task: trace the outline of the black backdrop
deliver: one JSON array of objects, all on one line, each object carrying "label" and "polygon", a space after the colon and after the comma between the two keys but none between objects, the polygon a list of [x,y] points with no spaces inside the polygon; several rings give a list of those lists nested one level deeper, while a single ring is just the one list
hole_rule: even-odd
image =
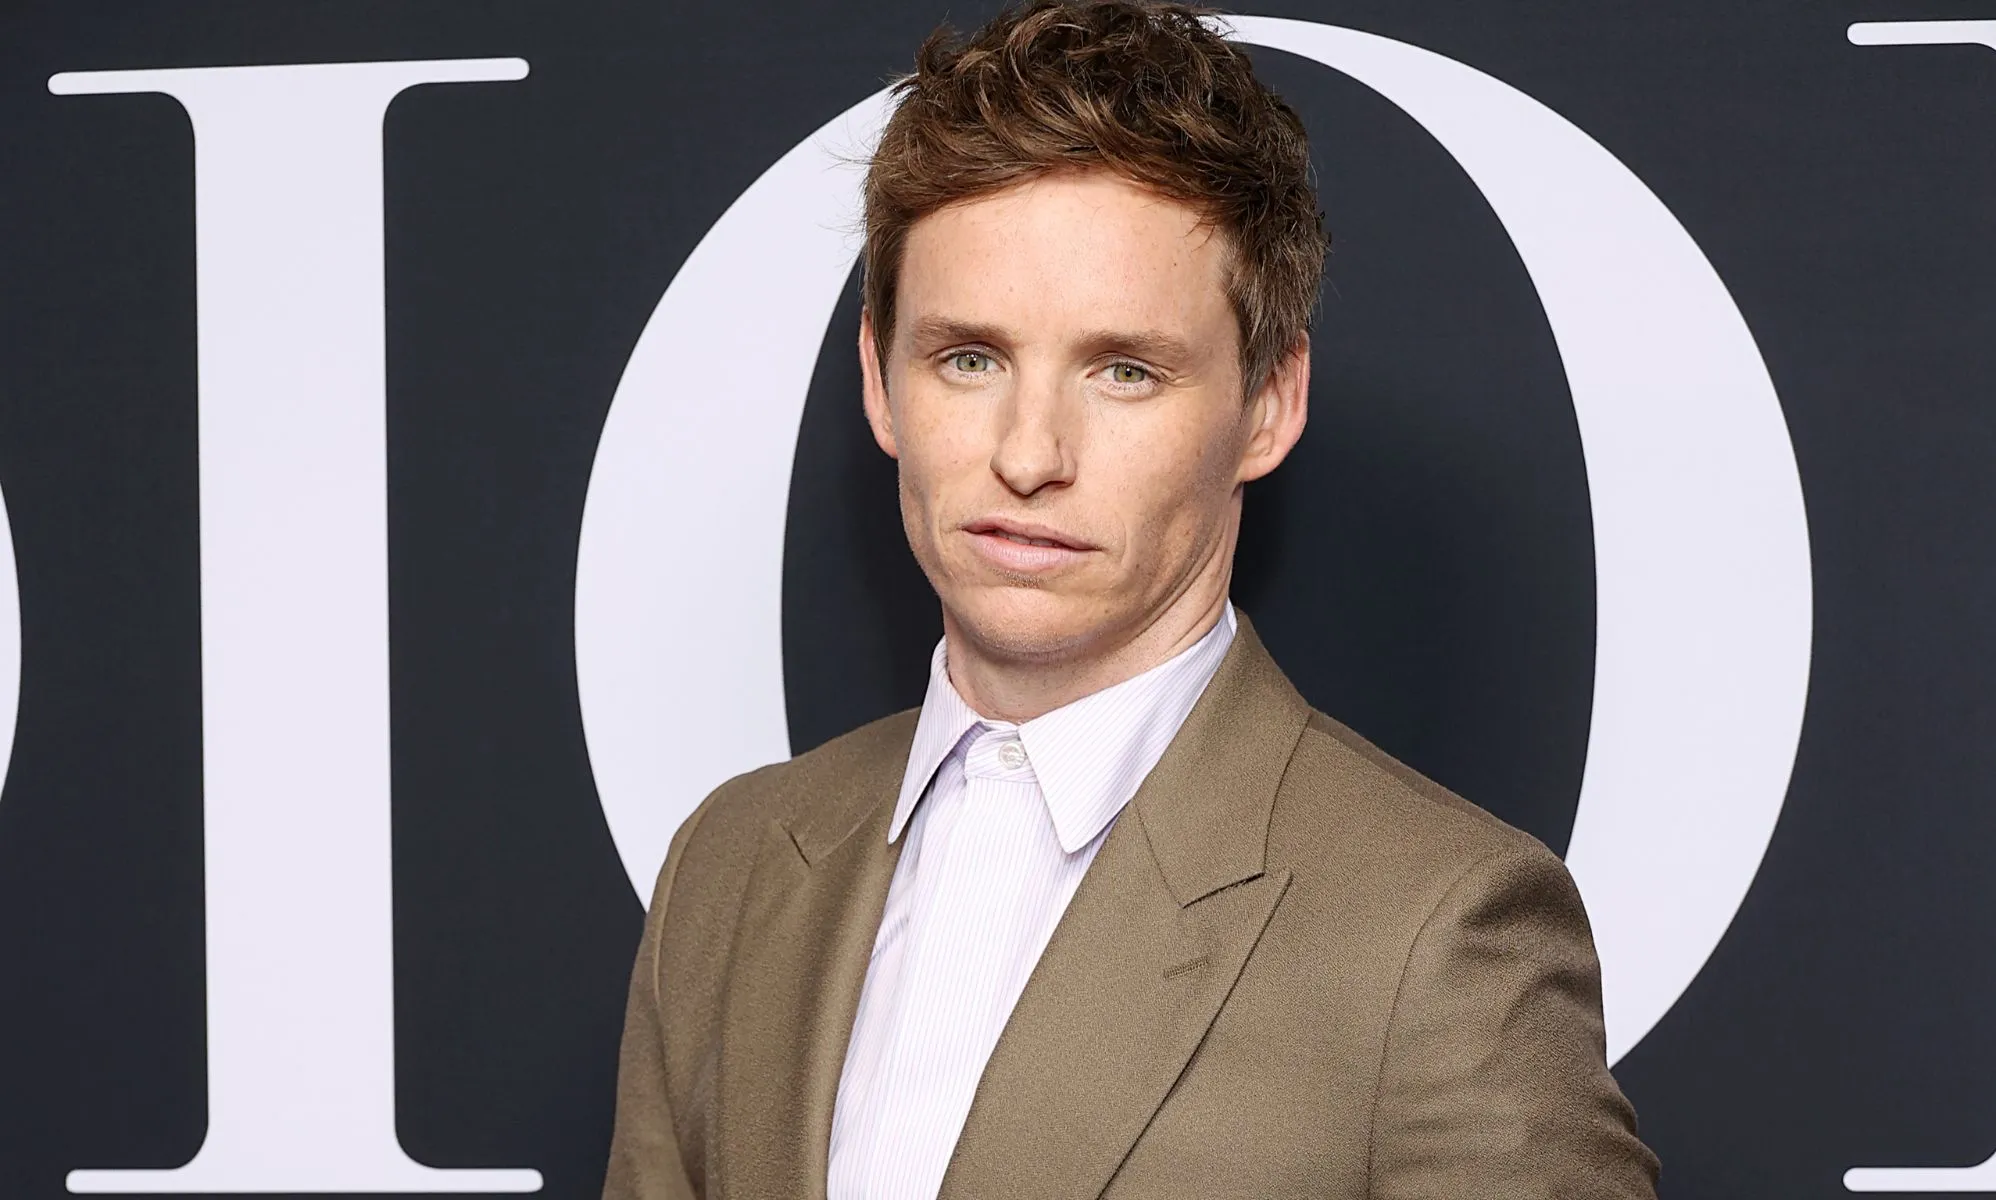
[{"label": "black backdrop", "polygon": [[[19,722],[0,809],[0,1196],[61,1196],[69,1169],[184,1163],[206,1129],[193,145],[187,116],[166,96],[54,98],[55,71],[519,55],[533,68],[518,84],[411,90],[390,107],[385,129],[397,1125],[403,1146],[424,1163],[538,1167],[550,1197],[587,1197],[601,1184],[624,983],[641,916],[598,806],[578,711],[573,626],[578,526],[597,438],[622,368],[659,295],[712,221],[771,161],[897,70],[939,18],[974,24],[987,9],[936,4],[465,2],[16,3],[0,19],[0,471],[19,569],[22,646]],[[1757,340],[1786,412],[1808,508],[1816,618],[1808,707],[1787,804],[1751,894],[1695,984],[1616,1070],[1665,1166],[1666,1196],[1829,1197],[1853,1164],[1967,1165],[1996,1151],[1996,806],[1996,546],[1984,532],[1996,500],[1996,52],[1978,46],[1853,48],[1849,22],[1996,16],[1996,3],[1345,3],[1258,8],[1381,33],[1472,63],[1585,127],[1662,197],[1724,278]],[[1516,250],[1456,162],[1399,110],[1344,77],[1265,50],[1256,58],[1309,124],[1336,248],[1319,324],[1313,424],[1292,463],[1251,493],[1237,597],[1309,698],[1431,775],[1563,849],[1587,749],[1595,607],[1587,481],[1559,354]],[[819,352],[794,466],[783,588],[783,652],[792,745],[799,750],[918,698],[937,617],[899,537],[890,474],[858,420],[849,298]]]}]

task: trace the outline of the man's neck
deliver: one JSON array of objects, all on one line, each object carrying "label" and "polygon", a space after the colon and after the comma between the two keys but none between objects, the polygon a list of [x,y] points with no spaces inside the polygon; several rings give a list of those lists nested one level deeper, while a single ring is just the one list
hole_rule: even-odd
[{"label": "man's neck", "polygon": [[991,719],[1022,723],[1137,676],[1174,658],[1197,643],[1222,619],[1228,602],[1225,578],[1217,588],[1203,589],[1197,597],[1188,592],[1137,633],[1108,648],[1051,661],[1010,659],[985,652],[944,612],[946,658],[950,682],[974,712]]}]

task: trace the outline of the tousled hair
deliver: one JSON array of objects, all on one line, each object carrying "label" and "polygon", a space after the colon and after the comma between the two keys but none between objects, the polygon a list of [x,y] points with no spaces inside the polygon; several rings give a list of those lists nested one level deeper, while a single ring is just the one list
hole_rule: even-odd
[{"label": "tousled hair", "polygon": [[920,218],[945,207],[1062,170],[1107,170],[1191,208],[1226,239],[1233,257],[1227,291],[1240,328],[1243,386],[1250,395],[1307,332],[1328,246],[1311,178],[1306,134],[1294,111],[1254,76],[1248,55],[1206,24],[1204,10],[1181,4],[1122,0],[1037,0],[1005,11],[965,39],[941,27],[919,48],[915,71],[894,85],[899,99],[868,166],[864,189],[863,300],[872,317],[876,348],[884,367],[894,324],[896,286],[908,232]]}]

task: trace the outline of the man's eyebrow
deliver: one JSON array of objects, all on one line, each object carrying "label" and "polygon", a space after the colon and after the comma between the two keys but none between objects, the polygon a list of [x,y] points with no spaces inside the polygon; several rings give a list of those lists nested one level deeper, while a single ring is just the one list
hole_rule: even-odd
[{"label": "man's eyebrow", "polygon": [[930,344],[968,342],[999,343],[1006,340],[1003,331],[994,326],[933,316],[926,316],[911,322],[910,335],[919,344]]},{"label": "man's eyebrow", "polygon": [[1096,352],[1123,351],[1137,356],[1165,361],[1182,362],[1194,356],[1192,346],[1180,337],[1155,329],[1136,330],[1100,330],[1084,334],[1078,341]]}]

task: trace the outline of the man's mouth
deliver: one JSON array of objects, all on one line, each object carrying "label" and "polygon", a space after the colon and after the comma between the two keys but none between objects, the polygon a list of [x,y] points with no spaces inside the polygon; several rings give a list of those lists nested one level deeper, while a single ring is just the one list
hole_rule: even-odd
[{"label": "man's mouth", "polygon": [[1050,539],[1029,537],[1005,531],[995,531],[995,535],[1019,544],[1036,546],[1070,548],[1063,543]]},{"label": "man's mouth", "polygon": [[964,527],[967,533],[999,539],[1016,545],[1070,551],[1084,551],[1092,548],[1079,540],[1056,530],[1034,524],[995,519],[988,519],[972,522]]}]

